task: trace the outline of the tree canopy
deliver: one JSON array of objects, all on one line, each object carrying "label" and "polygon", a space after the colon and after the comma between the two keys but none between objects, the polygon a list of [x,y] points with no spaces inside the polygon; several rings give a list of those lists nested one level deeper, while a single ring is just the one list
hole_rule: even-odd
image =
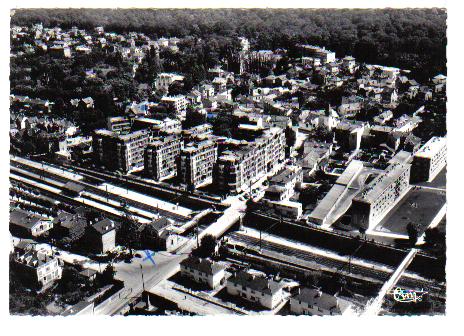
[{"label": "tree canopy", "polygon": [[[296,42],[322,45],[332,50],[340,56],[351,55],[364,62],[397,66],[412,70],[418,77],[429,77],[439,72],[446,73],[446,10],[437,8],[419,9],[385,9],[209,9],[205,10],[185,9],[27,9],[17,10],[11,20],[11,24],[26,25],[41,22],[46,26],[58,25],[64,28],[75,26],[91,30],[94,26],[102,26],[108,31],[120,32],[139,31],[156,37],[169,36],[183,37],[190,36],[203,38],[214,36],[219,46],[224,39],[240,36],[247,37],[256,49],[292,48]],[[216,45],[208,43],[209,47],[204,47],[207,54],[209,49],[217,51]],[[227,48],[223,48],[219,53],[225,52]]]}]

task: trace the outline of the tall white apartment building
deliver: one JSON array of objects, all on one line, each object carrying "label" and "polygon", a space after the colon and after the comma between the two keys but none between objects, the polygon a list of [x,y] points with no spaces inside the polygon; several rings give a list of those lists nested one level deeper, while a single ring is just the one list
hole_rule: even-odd
[{"label": "tall white apartment building", "polygon": [[447,146],[445,137],[433,137],[420,149],[414,154],[411,171],[411,182],[432,181],[447,163]]},{"label": "tall white apartment building", "polygon": [[359,194],[353,199],[352,206],[352,223],[356,226],[368,229],[374,228],[396,204],[400,201],[410,188],[409,184],[411,165],[404,163],[394,163],[388,166],[386,170],[375,178],[361,190]]},{"label": "tall white apartment building", "polygon": [[212,182],[213,167],[217,159],[217,143],[210,139],[195,143],[193,142],[185,145],[184,149],[181,149],[178,164],[178,175],[181,181],[182,182],[191,187],[196,187],[208,184]]},{"label": "tall white apartment building", "polygon": [[135,169],[143,168],[144,162],[144,151],[149,142],[149,134],[148,130],[141,130],[122,135],[110,131],[105,129],[95,130],[93,137],[94,156],[96,163],[104,166],[110,170],[120,170],[126,173]]},{"label": "tall white apartment building", "polygon": [[181,95],[176,95],[178,96],[166,96],[161,99],[161,103],[165,105],[169,109],[175,112],[178,116],[185,117],[186,113],[187,104],[187,100],[185,96]]},{"label": "tall white apartment building", "polygon": [[283,129],[277,127],[273,127],[264,131],[263,135],[252,142],[233,150],[224,151],[218,159],[214,172],[214,177],[215,183],[219,189],[228,192],[237,193],[247,189],[253,183],[257,181],[265,175],[275,170],[285,158],[285,135]]},{"label": "tall white apartment building", "polygon": [[180,154],[181,146],[181,139],[179,135],[171,134],[172,135],[156,138],[146,147],[144,154],[144,170],[146,175],[155,180],[159,181],[176,175],[177,172],[176,161]]}]

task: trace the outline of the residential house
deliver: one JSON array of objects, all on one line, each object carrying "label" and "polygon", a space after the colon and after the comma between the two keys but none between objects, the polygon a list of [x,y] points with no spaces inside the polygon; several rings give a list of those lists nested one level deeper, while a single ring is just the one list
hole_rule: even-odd
[{"label": "residential house", "polygon": [[180,263],[181,275],[189,278],[194,280],[195,282],[207,284],[212,289],[216,288],[223,283],[225,275],[225,266],[220,263],[212,261],[208,259],[204,259],[193,256],[191,256]]}]

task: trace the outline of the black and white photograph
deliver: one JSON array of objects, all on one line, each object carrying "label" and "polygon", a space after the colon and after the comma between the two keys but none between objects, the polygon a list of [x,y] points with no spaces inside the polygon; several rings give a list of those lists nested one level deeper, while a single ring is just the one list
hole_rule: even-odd
[{"label": "black and white photograph", "polygon": [[[274,318],[304,316],[309,324],[314,316],[366,317],[445,316],[447,311],[447,139],[447,19],[450,11],[445,7],[351,8],[349,0],[339,8],[116,8],[83,8],[9,7],[9,80],[9,130],[4,165],[8,162],[9,216],[8,250],[8,312],[17,318],[103,316],[135,318],[180,317],[233,315]],[[453,226],[462,223],[462,219],[448,219]]]}]

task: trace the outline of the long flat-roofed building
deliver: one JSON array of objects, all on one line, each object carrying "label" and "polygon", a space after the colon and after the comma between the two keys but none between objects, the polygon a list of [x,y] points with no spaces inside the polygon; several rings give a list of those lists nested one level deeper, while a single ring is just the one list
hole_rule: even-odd
[{"label": "long flat-roofed building", "polygon": [[430,181],[434,179],[437,174],[441,171],[446,164],[447,160],[447,146],[445,137],[433,137],[418,151],[414,154],[411,171],[411,181],[413,182]]},{"label": "long flat-roofed building", "polygon": [[306,56],[307,56],[320,59],[322,63],[326,63],[335,62],[335,58],[336,56],[335,52],[326,49],[322,47],[310,45],[299,45],[300,49],[302,53]]},{"label": "long flat-roofed building", "polygon": [[406,163],[393,163],[387,167],[387,169],[368,184],[363,187],[357,196],[353,199],[352,208],[352,224],[355,226],[370,229],[379,223],[385,216],[402,198],[410,188],[409,184],[411,165]]},{"label": "long flat-roofed building", "polygon": [[212,134],[212,125],[206,123],[204,124],[198,125],[185,130],[182,130],[182,138],[185,143],[188,143],[195,140],[196,139],[201,138],[205,138]]},{"label": "long flat-roofed building", "polygon": [[177,172],[176,161],[180,154],[181,146],[181,140],[179,135],[175,134],[172,134],[167,136],[156,138],[146,147],[144,154],[144,170],[146,175],[155,180],[159,181],[176,175]]},{"label": "long flat-roofed building", "polygon": [[181,148],[178,164],[178,175],[181,181],[191,187],[199,187],[197,186],[208,184],[212,182],[213,166],[217,159],[217,144],[211,140],[205,140],[200,142],[187,144],[182,150]]},{"label": "long flat-roofed building", "polygon": [[330,190],[325,196],[317,205],[308,218],[310,221],[323,226],[329,226],[335,222],[349,207],[353,198],[359,190],[356,186],[358,177],[363,169],[363,162],[356,160],[352,160],[345,170],[340,176]]},{"label": "long flat-roofed building", "polygon": [[148,129],[152,135],[157,135],[161,132],[170,133],[177,132],[181,132],[182,126],[180,120],[174,119],[166,118],[162,120],[155,119],[142,117],[143,118],[138,118],[133,121],[132,129],[135,131],[143,129]]},{"label": "long flat-roofed building", "polygon": [[146,130],[141,130],[122,135],[107,130],[101,129],[95,131],[93,135],[93,141],[94,155],[96,163],[102,165],[111,170],[120,170],[126,173],[135,169],[143,168],[144,164],[144,151],[149,141],[149,132]]}]

